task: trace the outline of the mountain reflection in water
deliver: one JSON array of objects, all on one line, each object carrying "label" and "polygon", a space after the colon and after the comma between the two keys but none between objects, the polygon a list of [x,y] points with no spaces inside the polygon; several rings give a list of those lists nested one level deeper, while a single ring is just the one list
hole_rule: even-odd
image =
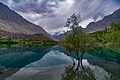
[{"label": "mountain reflection in water", "polygon": [[[110,53],[110,51],[103,50],[105,51],[105,56],[102,57],[101,54],[103,55],[103,52],[99,52],[99,55],[95,54],[95,50],[93,54],[84,54],[83,59],[83,63],[85,67],[85,70],[80,70],[76,71],[76,66],[72,67],[73,65],[73,63],[69,54],[65,49],[64,47],[60,46],[53,46],[55,47],[47,46],[22,46],[24,47],[16,46],[12,46],[8,47],[4,47],[0,48],[0,65],[3,66],[7,68],[18,68],[19,70],[13,74],[12,72],[12,74],[5,77],[6,80],[29,80],[62,80],[82,80],[84,77],[84,80],[95,80],[93,79],[100,80],[119,80],[120,78],[120,65],[116,63],[119,63],[120,56],[116,54]],[[76,62],[77,62],[76,57],[73,53],[72,57],[75,61]],[[106,59],[108,54],[109,54],[108,57],[110,58]],[[82,74],[84,76],[79,76]],[[1,78],[1,74],[0,76]],[[90,79],[87,79],[88,78]]]}]

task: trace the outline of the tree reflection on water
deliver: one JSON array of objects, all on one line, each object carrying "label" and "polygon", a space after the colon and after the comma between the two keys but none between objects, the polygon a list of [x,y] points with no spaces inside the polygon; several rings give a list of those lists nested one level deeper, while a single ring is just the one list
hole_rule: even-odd
[{"label": "tree reflection on water", "polygon": [[[65,71],[62,75],[61,74],[62,78],[61,80],[98,80],[93,70],[92,70],[88,67],[84,67],[84,69],[81,68],[81,70],[77,70],[74,68],[72,67],[74,66],[69,65],[69,66],[65,68]],[[101,80],[120,80],[120,70],[114,73],[110,72],[108,72],[108,75],[104,77],[105,78]]]},{"label": "tree reflection on water", "polygon": [[80,70],[77,70],[73,68],[72,67],[70,64],[69,66],[65,68],[65,73],[62,74],[62,79],[60,80],[96,80],[95,77],[95,75],[92,70],[88,67],[85,68]]},{"label": "tree reflection on water", "polygon": [[112,73],[108,72],[108,78],[107,76],[105,80],[120,80],[120,70],[116,71],[118,72]]},{"label": "tree reflection on water", "polygon": [[107,71],[107,76],[106,74],[103,78],[99,79],[97,78],[102,76],[98,75],[96,75],[94,70],[89,66],[83,66],[82,68],[80,64],[79,68],[78,70],[78,66],[73,58],[71,58],[73,62],[73,64],[68,66],[65,68],[65,72],[61,75],[62,77],[62,79],[60,80],[120,80],[120,70],[118,67],[117,71],[111,72],[113,71],[106,70],[104,71]]}]

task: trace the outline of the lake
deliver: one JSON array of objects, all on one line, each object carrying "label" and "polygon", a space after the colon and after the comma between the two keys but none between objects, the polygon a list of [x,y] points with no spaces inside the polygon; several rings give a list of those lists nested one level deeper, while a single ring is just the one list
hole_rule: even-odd
[{"label": "lake", "polygon": [[[17,46],[13,45],[15,46],[4,46],[0,47],[0,71],[1,69],[0,76],[0,80],[39,80],[68,80],[70,79],[65,79],[66,73],[67,75],[66,71],[70,69],[71,71],[70,64],[72,67],[73,63],[70,55],[64,47],[58,45],[54,46]],[[84,54],[83,59],[83,65],[85,66],[89,66],[89,67],[93,72],[95,75],[96,80],[110,80],[106,78],[107,77],[111,78],[111,80],[120,80],[120,55],[117,53],[111,50],[96,48],[93,52],[92,54]],[[75,54],[73,52],[72,57],[75,61],[77,64],[77,58]],[[63,78],[63,76],[60,76],[64,74],[65,74]],[[74,70],[73,71],[74,73]]]}]

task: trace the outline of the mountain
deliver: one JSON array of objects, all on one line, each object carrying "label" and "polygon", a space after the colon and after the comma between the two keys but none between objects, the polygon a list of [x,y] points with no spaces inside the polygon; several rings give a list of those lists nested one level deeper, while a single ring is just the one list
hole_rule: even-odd
[{"label": "mountain", "polygon": [[6,31],[7,32],[11,32],[13,35],[13,33],[20,34],[25,34],[29,35],[38,34],[46,35],[46,36],[51,38],[52,39],[54,38],[49,34],[41,27],[30,22],[25,19],[17,13],[15,11],[11,10],[10,9],[10,8],[5,5],[1,3],[0,4],[0,30]]},{"label": "mountain", "polygon": [[[112,22],[120,22],[120,9],[117,10],[113,13],[107,16],[106,16],[101,20],[97,22],[92,22],[87,25],[86,29],[85,29],[87,33],[92,33],[103,30],[106,28],[110,28],[111,21]],[[65,39],[64,38],[64,34],[54,34],[53,36],[58,39],[61,40]]]},{"label": "mountain", "polygon": [[96,32],[97,31],[104,30],[106,28],[110,28],[111,21],[112,22],[120,22],[120,9],[118,9],[118,10],[113,13],[113,14],[106,16],[101,20],[97,22],[93,22],[89,24],[86,28],[86,31],[90,33]]},{"label": "mountain", "polygon": [[53,36],[55,39],[62,40],[64,39],[64,32],[63,34],[61,33],[55,32],[55,34],[53,34]]},{"label": "mountain", "polygon": [[52,40],[52,39],[44,35],[39,33],[40,34],[29,34],[17,33],[9,32],[1,30],[0,31],[0,37],[5,37],[19,40],[35,40],[33,41],[42,40]]}]

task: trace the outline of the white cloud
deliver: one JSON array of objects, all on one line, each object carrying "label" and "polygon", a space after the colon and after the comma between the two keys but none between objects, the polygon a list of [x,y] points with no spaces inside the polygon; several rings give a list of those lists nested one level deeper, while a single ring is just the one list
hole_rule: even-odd
[{"label": "white cloud", "polygon": [[94,21],[94,19],[92,18],[88,18],[90,19],[83,20],[79,25],[83,27],[83,28],[87,28],[86,27],[89,23]]},{"label": "white cloud", "polygon": [[54,6],[56,5],[56,2],[54,1],[49,1],[48,0],[47,5]]},{"label": "white cloud", "polygon": [[105,16],[110,14],[119,8],[120,8],[120,5],[116,4],[115,1],[111,0],[19,0],[21,1],[17,3],[12,0],[8,0],[8,3],[5,4],[7,4],[13,9],[15,10],[25,18],[30,21],[34,23],[43,27],[47,32],[52,33],[58,31],[62,31],[67,29],[63,27],[68,17],[72,15],[74,13],[80,13],[81,15],[82,22],[80,24],[81,26],[86,27],[86,25],[93,21],[93,20],[96,21],[100,20]]},{"label": "white cloud", "polygon": [[19,12],[19,14],[23,16],[23,17],[29,21],[32,21],[30,22],[34,21],[33,22],[37,20],[42,19],[40,18],[44,18],[44,16],[32,11],[28,13],[26,12],[27,13],[23,12]]}]

